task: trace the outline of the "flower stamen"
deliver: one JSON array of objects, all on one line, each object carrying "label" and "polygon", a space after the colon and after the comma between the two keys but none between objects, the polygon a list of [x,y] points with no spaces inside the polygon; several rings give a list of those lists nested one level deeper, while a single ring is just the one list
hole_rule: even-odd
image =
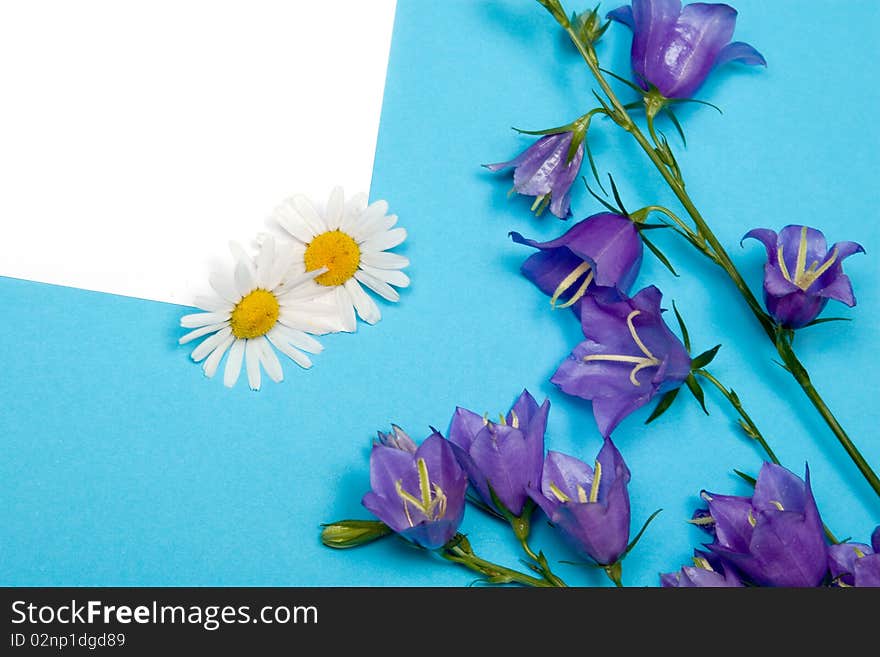
[{"label": "flower stamen", "polygon": [[594,462],[594,474],[589,496],[589,503],[596,503],[598,500],[599,487],[602,475],[602,468],[601,464],[598,460]]},{"label": "flower stamen", "polygon": [[447,507],[447,497],[438,484],[431,484],[426,462],[423,458],[418,458],[417,463],[420,499],[403,489],[402,480],[398,480],[395,484],[396,492],[403,502],[405,513],[411,528],[414,524],[409,509],[409,505],[415,507],[430,522],[441,519],[445,516]]},{"label": "flower stamen", "polygon": [[276,325],[280,312],[280,306],[276,297],[272,292],[262,289],[255,289],[237,303],[230,315],[230,325],[233,335],[239,339],[252,339],[260,337],[269,332]]},{"label": "flower stamen", "polygon": [[306,271],[312,271],[323,268],[328,270],[314,279],[319,285],[330,287],[341,285],[354,276],[360,264],[361,255],[360,248],[355,240],[347,234],[339,230],[333,230],[318,235],[307,245],[304,256]]},{"label": "flower stamen", "polygon": [[781,502],[780,502],[776,500],[770,500],[769,503],[775,506],[779,511],[783,511],[785,510]]},{"label": "flower stamen", "polygon": [[[550,303],[553,308],[567,308],[575,304],[585,295],[588,288],[594,277],[594,274],[588,262],[583,262],[569,273],[560,283],[555,290],[551,298]],[[580,277],[589,271],[589,273],[578,289],[567,302],[557,307],[557,302],[561,295],[571,288]]]},{"label": "flower stamen", "polygon": [[661,365],[661,361],[651,352],[641,339],[637,333],[632,320],[637,316],[641,314],[641,310],[634,310],[628,316],[626,321],[630,333],[635,343],[645,356],[643,357],[615,354],[601,354],[584,356],[583,361],[588,362],[599,361],[628,363],[636,365],[631,371],[629,376],[631,383],[638,388],[641,384],[636,377],[637,373],[643,369],[650,367],[656,367]]},{"label": "flower stamen", "polygon": [[549,487],[552,494],[556,497],[559,502],[565,503],[572,502],[571,498],[567,495],[558,487],[552,482]]},{"label": "flower stamen", "polygon": [[703,557],[694,557],[693,561],[696,567],[707,571],[714,572],[714,570],[708,560]]},{"label": "flower stamen", "polygon": [[832,267],[837,260],[839,253],[837,249],[833,249],[825,262],[820,265],[818,261],[812,262],[808,269],[806,265],[807,249],[807,233],[808,229],[805,225],[801,230],[795,267],[794,276],[789,272],[783,256],[783,246],[780,245],[777,251],[777,259],[784,278],[806,292],[812,284]]}]

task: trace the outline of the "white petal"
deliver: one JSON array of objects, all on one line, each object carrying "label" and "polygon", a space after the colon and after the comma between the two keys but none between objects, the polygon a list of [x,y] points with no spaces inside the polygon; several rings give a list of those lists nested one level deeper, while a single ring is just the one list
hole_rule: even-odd
[{"label": "white petal", "polygon": [[357,241],[364,242],[391,229],[392,226],[397,223],[397,215],[391,214],[384,217],[380,217],[377,220],[359,227]]},{"label": "white petal", "polygon": [[295,311],[283,310],[278,321],[286,327],[317,335],[340,332],[346,330],[341,320],[334,300],[334,304],[331,310],[313,311],[306,312],[302,309]]},{"label": "white petal", "polygon": [[387,300],[394,302],[399,301],[399,293],[386,283],[378,279],[363,271],[358,271],[355,275],[356,279]]},{"label": "white petal", "polygon": [[362,320],[372,325],[377,323],[381,318],[381,313],[375,302],[366,294],[357,281],[353,279],[349,279],[344,286],[352,300],[358,314]]},{"label": "white petal", "polygon": [[236,339],[235,337],[230,335],[227,339],[222,342],[210,355],[205,361],[203,365],[204,375],[210,378],[214,376],[221,360],[223,356]]},{"label": "white petal", "polygon": [[409,266],[410,262],[408,258],[395,253],[381,251],[383,252],[370,252],[362,253],[361,260],[364,264],[382,269],[400,269]]},{"label": "white petal", "polygon": [[323,352],[323,347],[320,342],[304,332],[299,330],[280,325],[276,325],[273,329],[267,336],[274,341],[285,341],[297,348],[310,353],[317,354]]},{"label": "white petal", "polygon": [[255,267],[252,259],[238,242],[230,241],[229,246],[230,251],[235,259],[236,263],[244,263],[252,276],[255,272]]},{"label": "white petal", "polygon": [[304,272],[294,275],[289,275],[283,279],[282,283],[285,291],[293,290],[302,285],[308,285],[310,281],[314,281],[315,278],[328,271],[328,268],[322,267],[323,268]]},{"label": "white petal", "polygon": [[367,265],[361,264],[361,269],[365,272],[380,280],[400,288],[407,288],[410,284],[410,279],[408,275],[398,270],[390,270],[380,269]]},{"label": "white petal", "polygon": [[306,370],[312,366],[312,362],[307,356],[284,341],[273,337],[271,333],[267,335],[267,336],[272,344],[280,351]]},{"label": "white petal", "polygon": [[229,322],[227,321],[221,323],[211,324],[187,333],[179,339],[179,344],[183,345],[208,334],[217,332],[226,327],[229,326]]},{"label": "white petal", "polygon": [[192,361],[199,362],[209,355],[216,347],[226,340],[232,333],[232,328],[226,327],[211,337],[206,339],[195,348],[191,354]]},{"label": "white petal", "polygon": [[296,195],[291,199],[294,207],[314,237],[328,231],[326,224],[310,200],[306,197],[302,195]]},{"label": "white petal", "polygon": [[209,283],[216,293],[222,298],[234,304],[241,300],[241,295],[239,295],[235,287],[234,282],[227,277],[213,272],[209,277]]},{"label": "white petal", "polygon": [[264,289],[273,289],[266,283],[272,278],[271,276],[276,257],[275,240],[269,235],[263,242],[261,246],[256,260],[255,281],[256,285]]},{"label": "white petal", "polygon": [[273,349],[264,336],[257,339],[260,350],[260,361],[268,376],[276,383],[283,381],[283,369]]},{"label": "white petal", "polygon": [[303,219],[295,207],[292,199],[289,199],[277,207],[273,214],[273,219],[288,233],[293,237],[303,243],[309,243],[317,234],[312,229]]},{"label": "white petal", "polygon": [[231,312],[235,305],[223,298],[211,296],[197,296],[194,301],[195,305],[199,308],[209,312]]},{"label": "white petal", "polygon": [[274,290],[278,288],[284,278],[287,274],[297,255],[294,249],[293,245],[284,245],[280,249],[270,270],[266,275],[264,279],[265,289]]},{"label": "white petal", "polygon": [[336,186],[332,191],[328,200],[324,218],[329,230],[335,230],[339,228],[342,222],[344,207],[344,192],[342,187]]},{"label": "white petal", "polygon": [[368,196],[364,193],[359,193],[349,199],[345,206],[342,222],[339,229],[349,234],[358,221],[361,215],[368,205]]},{"label": "white petal", "polygon": [[393,248],[404,242],[407,236],[406,230],[399,227],[379,234],[368,239],[362,243],[361,247],[362,251],[371,251],[378,252]]},{"label": "white petal", "polygon": [[186,315],[180,318],[180,324],[182,328],[198,328],[227,321],[230,318],[228,313],[211,312],[209,313],[199,313]]},{"label": "white petal", "polygon": [[240,261],[235,268],[235,281],[236,287],[241,296],[242,297],[246,296],[256,288],[253,275],[246,263]]},{"label": "white petal", "polygon": [[336,304],[338,312],[338,316],[342,326],[342,331],[351,333],[356,332],[357,326],[357,320],[355,310],[352,299],[341,285],[335,289]]},{"label": "white petal", "polygon": [[360,242],[372,235],[376,228],[382,221],[388,209],[388,203],[381,200],[372,204],[365,209],[356,220],[351,223],[349,233],[356,241]]},{"label": "white petal", "polygon": [[235,385],[239,377],[246,344],[246,340],[242,339],[237,339],[233,344],[230,350],[225,367],[224,378],[224,385],[231,388]]},{"label": "white petal", "polygon": [[253,390],[257,391],[261,388],[260,354],[261,349],[258,341],[251,339],[247,339],[245,347],[245,360],[246,370],[249,386]]}]

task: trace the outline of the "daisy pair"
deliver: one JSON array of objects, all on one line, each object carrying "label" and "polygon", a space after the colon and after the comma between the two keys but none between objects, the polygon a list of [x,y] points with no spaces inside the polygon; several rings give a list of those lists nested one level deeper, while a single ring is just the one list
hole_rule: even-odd
[{"label": "daisy pair", "polygon": [[406,257],[388,251],[406,240],[406,230],[395,226],[398,217],[388,214],[388,204],[381,200],[368,205],[366,195],[357,195],[346,202],[342,188],[335,188],[324,209],[317,207],[305,196],[293,196],[274,211],[273,220],[285,235],[281,240],[271,235],[260,235],[258,255],[251,257],[239,244],[230,245],[235,263],[231,271],[210,276],[213,297],[197,299],[196,304],[203,312],[181,317],[181,327],[193,329],[179,340],[182,345],[204,337],[190,355],[195,362],[202,362],[205,376],[214,377],[225,355],[224,385],[234,387],[244,363],[250,388],[259,390],[263,371],[275,382],[283,380],[283,371],[276,349],[305,369],[313,364],[306,353],[318,354],[323,346],[311,336],[357,329],[357,316],[371,325],[382,319],[380,309],[364,287],[392,303],[400,300],[396,288],[408,287],[410,280],[401,270],[410,264]]}]

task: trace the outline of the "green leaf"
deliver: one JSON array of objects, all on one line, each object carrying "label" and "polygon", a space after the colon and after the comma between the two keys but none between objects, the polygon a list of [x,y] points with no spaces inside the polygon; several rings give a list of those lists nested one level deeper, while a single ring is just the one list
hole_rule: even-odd
[{"label": "green leaf", "polygon": [[811,322],[805,326],[805,328],[824,323],[838,321],[845,321],[849,322],[853,320],[851,318],[835,317],[825,318],[816,319]]},{"label": "green leaf", "polygon": [[720,343],[711,349],[704,352],[696,357],[692,361],[692,370],[702,369],[713,361],[718,352],[721,347]]},{"label": "green leaf", "polygon": [[626,85],[635,91],[640,95],[644,95],[645,91],[634,83],[611,71],[607,69],[600,67],[600,71],[610,76]]},{"label": "green leaf", "polygon": [[629,218],[629,214],[626,210],[620,196],[619,192],[615,183],[612,175],[609,173],[608,175],[610,182],[614,198],[618,205],[619,213]]},{"label": "green leaf", "polygon": [[652,243],[648,238],[643,235],[639,235],[645,245],[672,274],[677,277],[679,276],[669,260],[660,250],[657,246]]},{"label": "green leaf", "polygon": [[680,391],[680,388],[675,388],[664,395],[658,403],[654,410],[645,422],[645,424],[649,424],[662,415],[665,411],[669,409]]},{"label": "green leaf", "polygon": [[753,486],[755,485],[757,480],[753,477],[741,471],[735,469],[734,471],[737,475],[748,483]]},{"label": "green leaf", "polygon": [[650,524],[664,509],[661,508],[652,513],[650,517],[645,522],[640,530],[621,555],[618,562],[623,560],[635,547],[640,540]]},{"label": "green leaf", "polygon": [[603,193],[607,195],[607,191],[602,184],[589,143],[589,135],[587,135],[584,140],[585,151],[587,155],[591,170],[596,181]]},{"label": "green leaf", "polygon": [[687,141],[682,127],[677,117],[671,109],[667,107],[664,109],[664,113],[668,116],[673,124],[682,140],[683,146],[687,148]]},{"label": "green leaf", "polygon": [[586,177],[581,177],[589,193],[607,209],[611,212],[617,214],[619,211],[611,205],[605,200],[594,192],[590,187],[588,181],[587,183]]},{"label": "green leaf", "polygon": [[701,406],[705,414],[710,415],[705,404],[705,395],[700,385],[695,376],[691,373],[687,378],[685,382],[689,389]]},{"label": "green leaf", "polygon": [[514,127],[511,128],[519,134],[538,136],[543,136],[566,133],[572,130],[572,124],[544,130],[539,130],[535,131],[525,130]]},{"label": "green leaf", "polygon": [[677,308],[675,301],[672,302],[674,313],[679,324],[681,331],[684,345],[689,354],[691,350],[691,343],[689,333],[684,321]]},{"label": "green leaf", "polygon": [[675,98],[666,100],[670,103],[676,104],[689,103],[693,103],[707,106],[712,108],[716,110],[723,115],[723,112],[721,108],[707,101],[700,100],[696,99],[686,98]]}]

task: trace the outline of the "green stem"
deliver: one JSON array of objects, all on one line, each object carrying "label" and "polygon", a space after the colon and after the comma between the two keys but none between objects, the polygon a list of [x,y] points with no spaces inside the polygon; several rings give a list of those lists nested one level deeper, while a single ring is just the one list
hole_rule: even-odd
[{"label": "green stem", "polygon": [[[623,129],[630,133],[649,158],[688,213],[695,225],[697,234],[709,245],[704,252],[725,271],[736,287],[763,329],[782,355],[774,323],[750,289],[731,258],[705,220],[686,191],[684,182],[675,176],[645,135],[636,124],[603,75],[593,45],[583,43],[570,25],[562,24],[611,104],[612,111],[609,115]],[[806,395],[874,491],[880,498],[880,479],[868,464],[810,381],[806,371],[788,343],[788,356],[797,367],[793,367],[787,362],[790,370]]]},{"label": "green stem", "polygon": [[771,448],[752,419],[746,411],[738,397],[733,390],[726,388],[716,377],[706,370],[700,369],[693,373],[704,378],[713,384],[729,402],[741,417],[743,423],[743,427],[747,434],[757,442],[763,449],[768,458],[775,464],[780,465],[780,462]]},{"label": "green stem", "polygon": [[808,372],[796,355],[790,341],[783,332],[779,332],[776,341],[777,350],[787,368],[800,385],[807,396],[837,437],[839,442],[878,496],[880,496],[880,478],[873,470],[836,418],[812,383]]},{"label": "green stem", "polygon": [[494,563],[477,556],[470,548],[469,544],[459,535],[446,546],[439,549],[438,553],[445,559],[463,566],[486,577],[489,582],[497,584],[515,583],[536,588],[544,588],[554,586],[543,579],[539,579]]},{"label": "green stem", "polygon": [[[567,587],[566,583],[552,572],[545,556],[541,553],[535,553],[527,542],[530,534],[531,516],[535,508],[533,500],[528,500],[524,506],[520,516],[515,516],[508,511],[506,517],[512,529],[524,552],[534,564],[537,570],[548,584],[555,587]],[[496,497],[496,504],[503,506],[500,501]]]},{"label": "green stem", "polygon": [[564,588],[568,585],[559,577],[552,572],[546,559],[542,554],[536,554],[530,547],[526,538],[520,538],[520,545],[525,553],[537,566],[544,580],[553,587]]},{"label": "green stem", "polygon": [[603,567],[604,572],[617,588],[623,588],[624,586],[622,582],[622,563],[619,561],[614,564]]}]

